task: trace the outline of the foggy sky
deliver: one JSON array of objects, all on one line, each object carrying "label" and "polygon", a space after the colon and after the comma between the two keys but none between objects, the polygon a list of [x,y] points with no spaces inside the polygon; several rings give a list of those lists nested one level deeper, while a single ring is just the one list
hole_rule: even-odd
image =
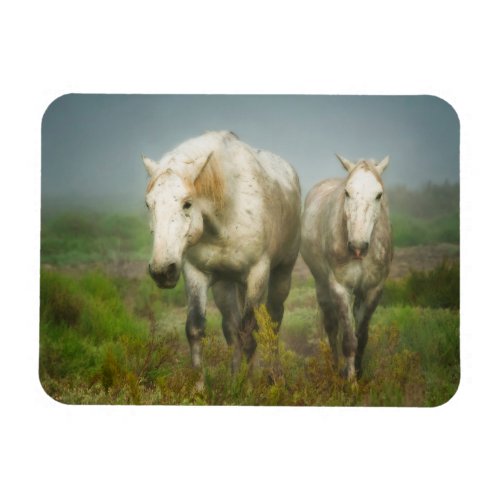
[{"label": "foggy sky", "polygon": [[273,151],[289,161],[298,171],[304,195],[317,182],[328,177],[341,176],[345,173],[335,157],[335,152],[350,159],[392,157],[384,176],[387,185],[403,184],[416,188],[427,182],[459,182],[459,122],[454,110],[443,100],[428,96],[287,96],[123,95],[87,95],[69,94],[54,101],[45,113],[42,124],[42,203],[52,199],[76,200],[80,198],[121,200],[133,208],[142,203],[147,179],[140,157],[142,152],[156,160],[183,141],[209,130],[231,130],[252,147]]}]

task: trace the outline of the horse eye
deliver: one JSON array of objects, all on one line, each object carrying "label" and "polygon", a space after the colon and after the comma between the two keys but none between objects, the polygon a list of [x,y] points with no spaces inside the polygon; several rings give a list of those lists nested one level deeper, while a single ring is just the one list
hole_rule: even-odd
[{"label": "horse eye", "polygon": [[348,199],[350,196],[347,190],[345,190],[345,195]]},{"label": "horse eye", "polygon": [[186,201],[183,205],[183,209],[187,210],[187,209],[191,208],[192,204],[190,201]]},{"label": "horse eye", "polygon": [[382,196],[382,193],[379,193],[376,198],[376,200],[380,200]]}]

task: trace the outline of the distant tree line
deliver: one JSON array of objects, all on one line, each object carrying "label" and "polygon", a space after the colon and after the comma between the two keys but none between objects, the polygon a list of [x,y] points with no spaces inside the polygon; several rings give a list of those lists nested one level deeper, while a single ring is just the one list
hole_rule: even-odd
[{"label": "distant tree line", "polygon": [[458,213],[459,209],[460,191],[458,183],[452,183],[436,184],[429,182],[418,189],[413,190],[403,185],[388,187],[387,190],[391,212],[402,214],[410,215],[414,217],[428,219]]}]

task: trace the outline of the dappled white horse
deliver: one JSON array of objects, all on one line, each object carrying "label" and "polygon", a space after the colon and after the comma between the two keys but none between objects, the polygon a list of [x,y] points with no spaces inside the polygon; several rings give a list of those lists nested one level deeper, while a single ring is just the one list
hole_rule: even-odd
[{"label": "dappled white horse", "polygon": [[148,158],[143,157],[145,167],[150,176],[146,197],[154,240],[149,270],[152,277],[160,288],[173,288],[183,272],[188,298],[188,311],[186,327],[194,367],[201,367],[201,342],[204,332],[207,291],[211,285],[216,304],[221,312],[223,332],[228,343],[234,345],[233,368],[237,370],[243,352],[249,360],[255,351],[256,344],[252,333],[255,327],[254,308],[264,301],[272,318],[280,325],[283,315],[283,304],[290,290],[291,272],[298,254],[300,242],[300,218],[301,202],[299,180],[293,168],[285,161],[272,153],[253,149],[242,142],[232,132],[208,132],[201,136],[187,141],[168,153],[157,163]]},{"label": "dappled white horse", "polygon": [[322,321],[332,349],[334,364],[338,366],[337,333],[340,327],[342,334],[342,348],[345,359],[344,375],[350,380],[361,374],[361,361],[368,337],[368,327],[370,319],[378,303],[393,255],[391,228],[388,207],[381,176],[389,161],[388,156],[378,163],[371,160],[361,160],[355,164],[339,156],[340,162],[348,172],[347,179],[327,179],[313,187],[307,196],[302,221],[302,234],[301,253],[315,279],[317,299],[322,313]]}]

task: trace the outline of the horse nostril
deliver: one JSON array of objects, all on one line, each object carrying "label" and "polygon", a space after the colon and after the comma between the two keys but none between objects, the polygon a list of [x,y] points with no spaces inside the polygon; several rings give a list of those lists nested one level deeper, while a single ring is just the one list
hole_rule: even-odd
[{"label": "horse nostril", "polygon": [[365,242],[359,243],[358,242],[354,243],[350,240],[348,243],[348,248],[349,252],[358,257],[367,253],[369,245],[369,242]]},{"label": "horse nostril", "polygon": [[171,263],[167,268],[166,273],[168,279],[171,279],[176,277],[177,273],[177,267],[175,263]]},{"label": "horse nostril", "polygon": [[174,263],[167,265],[162,265],[158,266],[153,263],[148,265],[149,273],[152,278],[160,288],[171,288],[175,286],[179,278],[180,272],[180,268]]}]

